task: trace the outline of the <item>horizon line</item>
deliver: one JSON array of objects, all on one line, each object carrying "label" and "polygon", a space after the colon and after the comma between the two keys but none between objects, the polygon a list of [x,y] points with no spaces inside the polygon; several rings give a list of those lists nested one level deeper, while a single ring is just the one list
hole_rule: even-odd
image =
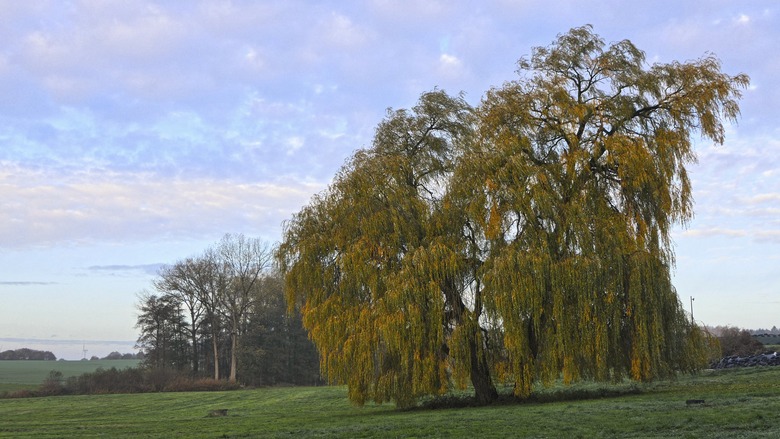
[{"label": "horizon line", "polygon": [[130,343],[135,344],[137,340],[106,340],[84,339],[69,339],[47,338],[31,338],[9,337],[0,337],[0,342],[11,342],[16,343],[33,342],[38,343],[61,344],[125,344]]}]

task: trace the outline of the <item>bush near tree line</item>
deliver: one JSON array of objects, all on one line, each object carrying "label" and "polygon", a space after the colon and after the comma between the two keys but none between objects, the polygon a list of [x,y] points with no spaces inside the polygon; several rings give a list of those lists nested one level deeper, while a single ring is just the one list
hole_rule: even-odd
[{"label": "bush near tree line", "polygon": [[119,369],[113,367],[108,369],[99,368],[94,372],[86,373],[64,379],[62,372],[53,369],[49,375],[37,389],[24,389],[0,394],[0,397],[11,398],[68,395],[111,394],[128,393],[205,391],[214,391],[235,390],[240,388],[240,384],[227,381],[201,377],[194,377],[168,369],[131,368]]},{"label": "bush near tree line", "polygon": [[734,356],[747,356],[762,353],[765,349],[763,344],[754,338],[749,330],[735,327],[721,327],[718,331],[718,339],[720,344],[723,357]]}]

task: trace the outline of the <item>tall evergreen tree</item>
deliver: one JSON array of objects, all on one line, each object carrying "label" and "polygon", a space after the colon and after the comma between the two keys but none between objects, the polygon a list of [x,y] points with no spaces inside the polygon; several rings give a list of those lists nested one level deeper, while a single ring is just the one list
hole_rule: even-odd
[{"label": "tall evergreen tree", "polygon": [[188,329],[191,348],[191,365],[193,373],[198,375],[200,359],[199,352],[199,337],[204,315],[206,311],[203,303],[200,299],[202,286],[198,281],[204,273],[199,273],[199,263],[192,258],[188,258],[172,265],[163,267],[154,283],[155,288],[162,293],[174,296],[186,309],[188,320]]},{"label": "tall evergreen tree", "polygon": [[141,296],[137,307],[139,312],[136,327],[141,331],[136,346],[144,351],[144,362],[148,367],[181,370],[187,367],[190,347],[188,342],[186,321],[177,297],[169,294],[157,295],[146,293]]},{"label": "tall evergreen tree", "polygon": [[243,383],[253,385],[275,385],[279,384],[314,385],[321,382],[317,351],[304,329],[298,312],[288,313],[283,291],[281,276],[275,273],[264,278],[261,293],[253,303],[242,339],[239,361],[239,380]]}]

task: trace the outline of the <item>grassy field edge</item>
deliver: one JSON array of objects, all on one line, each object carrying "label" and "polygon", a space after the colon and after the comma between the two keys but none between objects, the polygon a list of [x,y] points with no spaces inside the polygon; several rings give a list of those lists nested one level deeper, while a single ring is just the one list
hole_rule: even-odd
[{"label": "grassy field edge", "polygon": [[99,368],[108,369],[112,368],[123,369],[130,367],[135,367],[140,364],[140,360],[103,360],[81,361],[68,361],[64,360],[54,361],[32,360],[0,360],[0,392],[27,389],[36,389],[47,378],[50,372],[55,370],[63,373],[63,379],[70,377],[92,372]]},{"label": "grassy field edge", "polygon": [[[754,368],[740,370],[708,371],[676,380],[652,383],[625,394],[619,394],[628,388],[600,397],[598,391],[583,399],[583,389],[598,389],[600,385],[585,383],[567,388],[553,388],[540,391],[558,395],[549,402],[533,402],[480,407],[401,411],[388,404],[356,407],[347,402],[345,387],[273,388],[225,392],[210,392],[75,396],[0,400],[0,437],[383,437],[695,437],[728,438],[735,437],[780,437],[780,426],[773,415],[780,410],[780,368]],[[209,412],[226,408],[227,416],[210,417]],[[687,405],[689,399],[704,400],[701,404]],[[568,393],[572,398],[560,398]]]}]

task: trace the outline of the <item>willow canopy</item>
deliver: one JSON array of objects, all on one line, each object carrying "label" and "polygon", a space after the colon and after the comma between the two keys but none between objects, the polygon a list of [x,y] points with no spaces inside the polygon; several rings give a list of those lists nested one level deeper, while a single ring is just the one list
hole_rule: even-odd
[{"label": "willow canopy", "polygon": [[691,138],[694,133],[720,144],[724,141],[723,121],[736,121],[741,88],[748,86],[748,76],[722,74],[718,59],[710,55],[691,62],[647,65],[644,54],[627,40],[608,45],[587,26],[574,29],[519,61],[519,79],[490,90],[476,109],[438,89],[424,94],[411,110],[390,111],[377,128],[372,147],[356,152],[326,191],[318,195],[287,223],[277,256],[285,275],[288,304],[300,307],[306,327],[320,351],[322,372],[334,383],[346,383],[353,402],[392,400],[405,407],[423,395],[436,395],[471,384],[480,404],[496,399],[496,383],[513,385],[516,396],[528,396],[533,382],[621,379],[649,380],[702,366],[706,343],[704,334],[687,318],[669,276],[675,260],[670,235],[673,225],[686,223],[693,216],[691,186],[685,167],[696,161]]}]

